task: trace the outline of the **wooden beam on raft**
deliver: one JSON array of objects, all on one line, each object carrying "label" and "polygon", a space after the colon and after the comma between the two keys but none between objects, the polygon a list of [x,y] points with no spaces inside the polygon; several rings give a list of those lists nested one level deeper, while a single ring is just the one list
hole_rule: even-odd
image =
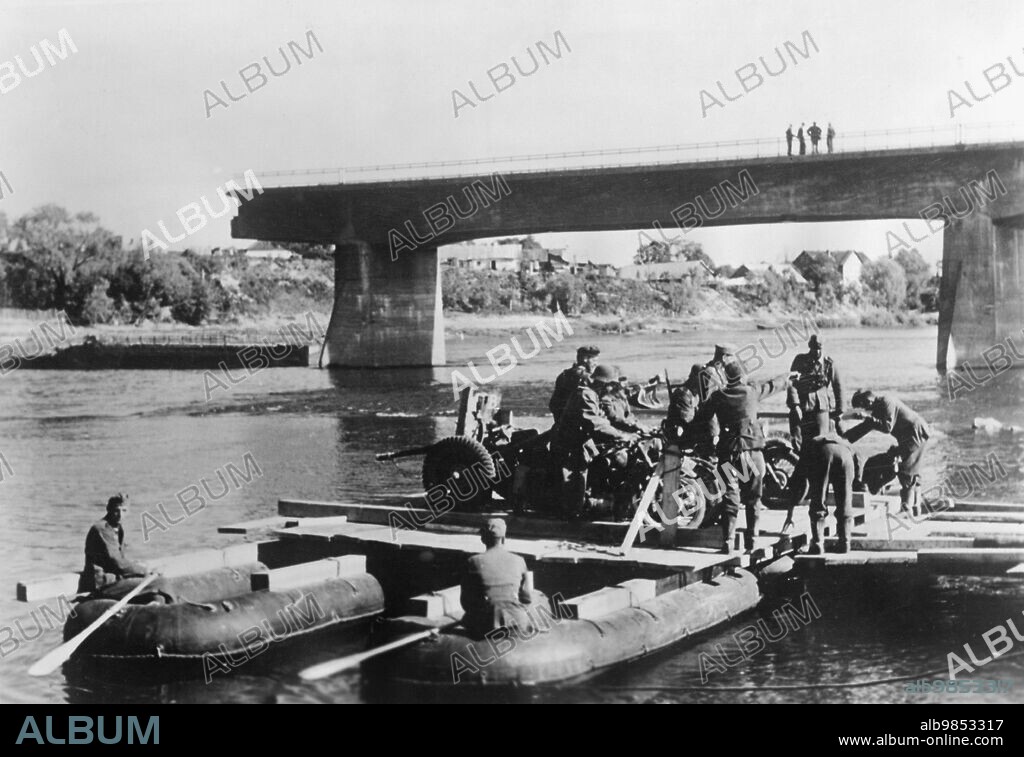
[{"label": "wooden beam on raft", "polygon": [[960,512],[1020,512],[1024,513],[1024,503],[993,502],[991,501],[956,501],[953,506],[953,510]]},{"label": "wooden beam on raft", "polygon": [[918,564],[921,568],[933,573],[947,575],[1003,575],[1011,568],[1024,561],[1024,549],[1012,548],[983,548],[966,550],[950,549],[919,550],[918,555]]},{"label": "wooden beam on raft", "polygon": [[256,591],[264,590],[279,591],[306,586],[337,578],[366,572],[366,557],[362,555],[345,555],[289,566],[277,569],[255,572],[251,574],[251,590]]},{"label": "wooden beam on raft", "polygon": [[80,580],[80,572],[69,572],[16,583],[16,600],[23,602],[34,602],[60,596],[70,597],[77,594]]},{"label": "wooden beam on raft", "polygon": [[966,512],[942,511],[929,515],[929,520],[940,522],[980,522],[1010,524],[1024,524],[1024,511],[1020,512]]},{"label": "wooden beam on raft", "polygon": [[1024,561],[1006,571],[1007,575],[1011,575],[1015,576],[1024,577]]},{"label": "wooden beam on raft", "polygon": [[295,517],[291,517],[274,516],[271,517],[228,524],[217,527],[217,533],[232,534],[239,534],[244,535],[274,528],[284,528],[293,527],[299,525],[299,518]]}]

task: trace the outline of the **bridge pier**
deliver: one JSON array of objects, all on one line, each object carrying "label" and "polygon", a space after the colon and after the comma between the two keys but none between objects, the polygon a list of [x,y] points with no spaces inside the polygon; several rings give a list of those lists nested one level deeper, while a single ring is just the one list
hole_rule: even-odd
[{"label": "bridge pier", "polygon": [[998,345],[1010,339],[1018,353],[1024,353],[1024,222],[1019,218],[996,221],[981,212],[976,212],[965,218],[951,221],[944,229],[943,267],[937,362],[938,370],[947,370],[949,339],[956,354],[954,368],[968,361],[975,368],[986,364],[986,350],[990,360],[1002,360],[995,355],[1005,352],[1015,365],[1022,364],[1009,349],[1000,351]]},{"label": "bridge pier", "polygon": [[387,243],[370,244],[362,241],[347,240],[337,243],[335,257],[335,290],[334,305],[327,333],[327,367],[415,367],[444,365],[446,361],[439,264],[436,248],[422,248],[392,261]]}]

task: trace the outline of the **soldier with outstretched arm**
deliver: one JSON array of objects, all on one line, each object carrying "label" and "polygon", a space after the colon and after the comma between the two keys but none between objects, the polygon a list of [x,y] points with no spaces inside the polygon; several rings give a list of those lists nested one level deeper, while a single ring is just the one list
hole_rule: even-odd
[{"label": "soldier with outstretched arm", "polygon": [[720,467],[725,476],[726,490],[724,498],[725,514],[722,522],[723,554],[731,554],[733,538],[741,502],[745,506],[747,527],[744,542],[746,550],[752,550],[758,531],[758,524],[765,464],[763,453],[765,439],[758,418],[758,410],[762,399],[785,387],[788,374],[763,381],[744,382],[742,369],[736,361],[725,364],[726,387],[712,394],[695,416],[695,423],[708,423],[712,417],[716,417],[721,428],[718,449]]}]

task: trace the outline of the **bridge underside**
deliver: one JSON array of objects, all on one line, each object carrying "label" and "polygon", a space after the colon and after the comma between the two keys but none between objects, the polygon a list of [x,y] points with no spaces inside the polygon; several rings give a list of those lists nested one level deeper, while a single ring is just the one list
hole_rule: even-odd
[{"label": "bridge underside", "polygon": [[[657,239],[656,223],[671,237],[698,218],[701,227],[762,223],[918,218],[925,209],[949,197],[956,208],[963,206],[962,191],[973,182],[991,194],[993,172],[1005,190],[945,226],[943,274],[937,366],[945,369],[950,338],[958,361],[982,361],[985,351],[1016,336],[1017,351],[1024,355],[1024,144],[1012,144],[915,149],[792,160],[775,158],[659,166],[573,170],[474,177],[269,189],[242,204],[232,224],[233,237],[278,241],[300,241],[337,244],[335,302],[328,335],[328,365],[366,367],[444,365],[445,356],[437,247],[475,238],[549,232],[645,229]],[[394,257],[396,231],[405,241]]]}]

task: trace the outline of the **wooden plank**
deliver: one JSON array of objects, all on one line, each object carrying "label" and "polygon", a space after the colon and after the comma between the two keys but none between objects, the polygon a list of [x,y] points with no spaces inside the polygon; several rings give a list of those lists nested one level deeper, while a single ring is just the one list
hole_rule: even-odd
[{"label": "wooden plank", "polygon": [[629,589],[621,586],[612,586],[599,589],[593,592],[566,600],[565,605],[573,619],[586,620],[595,620],[616,611],[631,607],[632,595]]},{"label": "wooden plank", "polygon": [[406,602],[407,614],[419,617],[433,619],[447,616],[456,617],[463,612],[460,601],[461,593],[461,586],[456,585],[447,588],[412,597]]},{"label": "wooden plank", "polygon": [[1006,573],[1009,575],[1017,575],[1024,576],[1024,562],[1023,562],[1007,570]]},{"label": "wooden plank", "polygon": [[851,548],[855,550],[876,551],[916,551],[922,549],[959,549],[970,548],[974,546],[974,538],[948,537],[926,537],[914,538],[906,537],[889,539],[865,538],[855,536],[851,540]]},{"label": "wooden plank", "polygon": [[1024,524],[1024,512],[967,512],[943,511],[930,515],[929,520],[940,522],[983,522],[1005,524]]},{"label": "wooden plank", "polygon": [[217,533],[234,534],[248,534],[275,528],[287,528],[299,525],[299,519],[295,517],[272,516],[271,517],[218,526]]},{"label": "wooden plank", "polygon": [[23,602],[34,602],[64,595],[70,597],[78,593],[78,587],[81,574],[69,572],[16,583],[16,600]]},{"label": "wooden plank", "polygon": [[958,549],[928,549],[919,551],[919,564],[934,569],[944,569],[963,568],[968,569],[968,575],[973,570],[986,570],[996,567],[1002,572],[1024,561],[1024,548],[977,548],[968,550]]},{"label": "wooden plank", "polygon": [[912,566],[917,564],[918,558],[918,553],[909,551],[903,552],[878,552],[854,551],[846,554],[828,553],[820,555],[813,555],[801,554],[794,557],[796,564],[805,568],[815,569],[828,568],[849,568],[883,566]]},{"label": "wooden plank", "polygon": [[1024,512],[1024,503],[997,502],[991,501],[956,501],[954,505],[953,509],[959,512]]},{"label": "wooden plank", "polygon": [[644,602],[655,598],[658,594],[656,581],[651,579],[632,579],[621,582],[616,586],[629,590],[631,597],[631,606],[638,606]]},{"label": "wooden plank", "polygon": [[277,569],[256,572],[251,575],[251,587],[253,591],[267,590],[272,591],[280,591],[304,586],[350,575],[366,572],[366,557],[362,555],[347,555],[298,564]]}]

